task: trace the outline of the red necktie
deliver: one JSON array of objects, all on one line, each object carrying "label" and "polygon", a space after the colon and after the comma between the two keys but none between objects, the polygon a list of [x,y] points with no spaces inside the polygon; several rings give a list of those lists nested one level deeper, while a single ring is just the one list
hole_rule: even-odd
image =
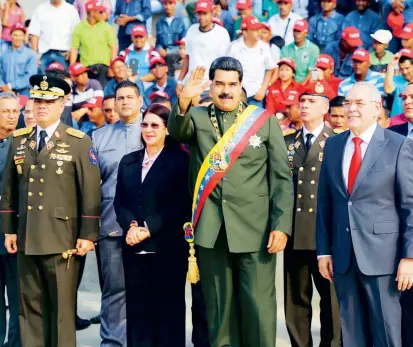
[{"label": "red necktie", "polygon": [[348,176],[348,191],[349,195],[351,195],[357,175],[361,166],[362,160],[362,158],[361,145],[363,141],[360,137],[355,137],[351,140],[353,140],[354,146],[354,152],[351,161]]}]

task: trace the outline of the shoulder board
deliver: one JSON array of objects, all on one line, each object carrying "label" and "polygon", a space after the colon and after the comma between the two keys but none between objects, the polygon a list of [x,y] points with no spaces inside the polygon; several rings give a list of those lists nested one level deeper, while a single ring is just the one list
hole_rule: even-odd
[{"label": "shoulder board", "polygon": [[17,137],[25,135],[31,133],[33,129],[32,127],[26,127],[28,128],[24,128],[16,130],[13,133],[13,137]]},{"label": "shoulder board", "polygon": [[345,130],[341,129],[333,129],[333,131],[335,134],[339,134],[343,132]]},{"label": "shoulder board", "polygon": [[66,130],[67,134],[71,135],[71,136],[79,138],[83,138],[85,135],[85,133],[79,130],[72,128],[67,128]]},{"label": "shoulder board", "polygon": [[287,136],[295,133],[297,131],[294,129],[288,129],[287,131],[286,129],[283,133],[283,136]]}]

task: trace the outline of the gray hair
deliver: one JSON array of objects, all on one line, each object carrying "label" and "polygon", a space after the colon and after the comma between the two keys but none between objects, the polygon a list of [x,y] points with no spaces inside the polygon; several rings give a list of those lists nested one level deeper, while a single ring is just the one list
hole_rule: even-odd
[{"label": "gray hair", "polygon": [[355,84],[354,84],[352,88],[350,89],[361,86],[367,89],[367,95],[369,96],[370,100],[370,101],[377,102],[382,102],[382,96],[380,92],[376,86],[367,82],[359,82]]},{"label": "gray hair", "polygon": [[0,100],[3,99],[11,99],[19,101],[19,98],[17,96],[10,92],[1,92],[0,95]]}]

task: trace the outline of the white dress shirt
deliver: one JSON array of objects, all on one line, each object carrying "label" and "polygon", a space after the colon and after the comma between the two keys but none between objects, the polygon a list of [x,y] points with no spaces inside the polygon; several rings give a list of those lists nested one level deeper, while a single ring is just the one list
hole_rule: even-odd
[{"label": "white dress shirt", "polygon": [[47,134],[45,141],[46,145],[48,143],[50,139],[53,135],[57,128],[60,123],[60,118],[59,120],[52,124],[50,126],[45,129],[41,128],[40,125],[37,126],[36,131],[37,144],[37,148],[38,150],[40,139],[40,132],[41,130],[45,130]]},{"label": "white dress shirt", "polygon": [[[355,147],[352,139],[357,136],[350,131],[350,134],[345,146],[342,165],[342,172],[346,188],[348,188],[348,177],[350,166],[351,161],[354,151]],[[367,130],[358,136],[364,141],[360,144],[362,155],[362,159],[364,159],[368,146],[373,136],[377,126],[376,122],[370,126]],[[321,255],[316,258],[319,259],[323,257],[332,256],[330,255]]]},{"label": "white dress shirt", "polygon": [[29,28],[29,34],[34,35],[39,37],[39,53],[43,54],[49,50],[69,51],[71,48],[72,35],[75,27],[80,21],[79,15],[74,6],[64,1],[57,7],[52,6],[49,0],[38,5],[33,14]]},{"label": "white dress shirt", "polygon": [[311,144],[315,144],[314,143],[316,139],[321,133],[324,128],[324,122],[322,122],[315,130],[310,132],[303,124],[302,131],[304,142],[305,144],[306,142],[306,135],[310,133],[314,135],[311,140]]},{"label": "white dress shirt", "polygon": [[413,128],[413,124],[409,122],[408,123],[408,130],[407,137],[411,138],[413,141],[413,132],[412,134]]}]

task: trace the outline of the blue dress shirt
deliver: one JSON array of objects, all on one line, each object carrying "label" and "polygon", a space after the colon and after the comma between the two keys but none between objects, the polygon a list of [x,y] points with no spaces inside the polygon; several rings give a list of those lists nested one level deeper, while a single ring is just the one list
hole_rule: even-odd
[{"label": "blue dress shirt", "polygon": [[310,18],[309,23],[309,30],[308,39],[314,43],[320,46],[320,50],[323,51],[323,49],[327,44],[337,40],[340,40],[344,18],[345,17],[338,13],[334,10],[330,17],[326,18],[320,13]]},{"label": "blue dress shirt", "polygon": [[327,44],[325,48],[323,53],[330,55],[333,59],[335,63],[334,73],[336,76],[344,79],[348,77],[353,73],[351,57],[352,53],[347,54],[341,62],[340,57],[340,50],[339,45],[340,41],[335,41]]}]

